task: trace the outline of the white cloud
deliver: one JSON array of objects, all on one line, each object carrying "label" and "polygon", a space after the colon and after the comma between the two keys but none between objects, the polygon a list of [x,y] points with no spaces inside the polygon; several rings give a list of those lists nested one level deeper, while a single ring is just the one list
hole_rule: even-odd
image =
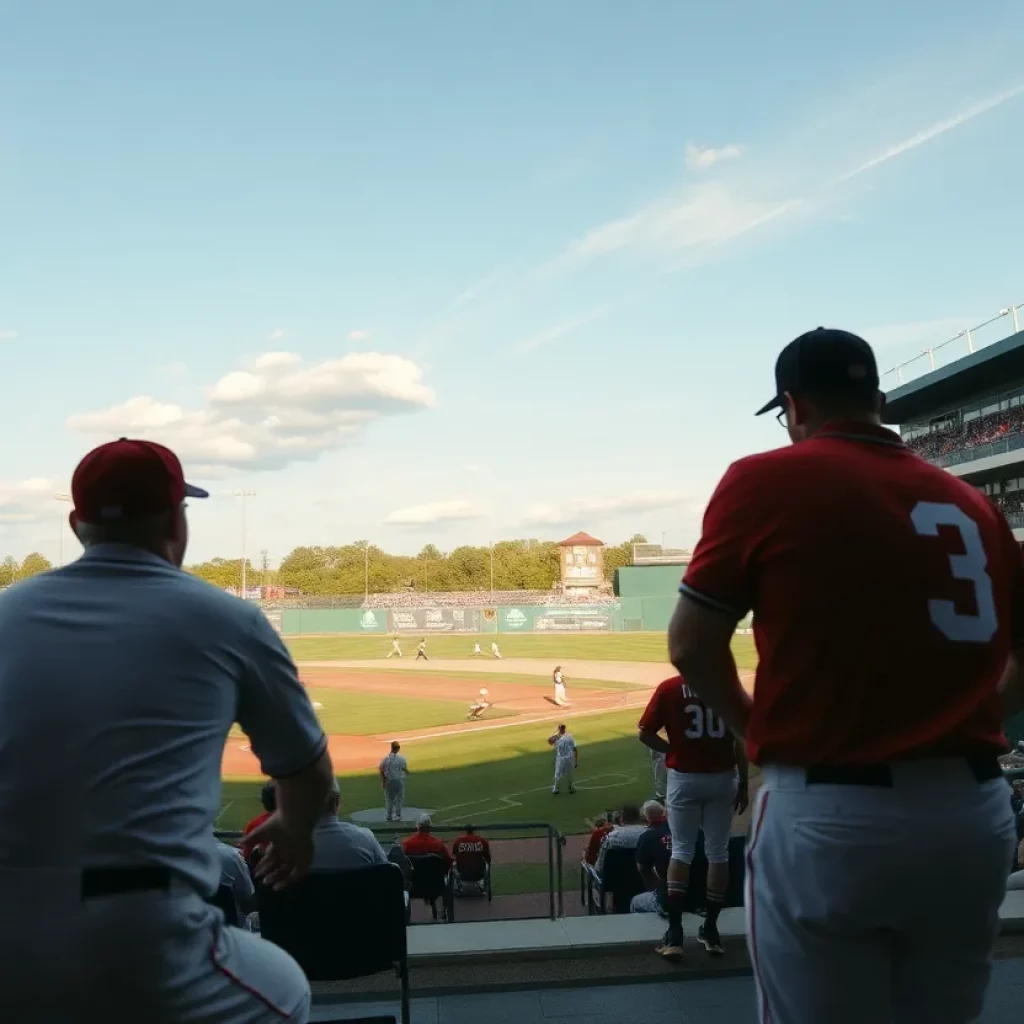
[{"label": "white cloud", "polygon": [[742,146],[735,144],[728,144],[720,148],[702,147],[688,142],[685,152],[685,161],[686,167],[692,170],[701,170],[709,168],[720,162],[739,158],[744,151]]},{"label": "white cloud", "polygon": [[399,509],[388,514],[384,521],[386,524],[406,526],[424,525],[481,518],[486,514],[486,508],[477,502],[459,499],[453,500],[431,502]]},{"label": "white cloud", "polygon": [[287,331],[282,328],[278,328],[271,331],[268,335],[268,341],[273,342],[283,340],[287,335]]},{"label": "white cloud", "polygon": [[564,258],[571,263],[626,249],[635,249],[663,254],[691,250],[704,250],[738,238],[795,209],[801,201],[795,197],[782,199],[745,195],[722,182],[713,181],[686,186],[674,196],[651,203],[630,216],[609,222],[592,230],[572,245]]},{"label": "white cloud", "polygon": [[674,490],[641,490],[622,495],[611,497],[582,498],[561,504],[534,503],[530,506],[521,520],[522,525],[564,525],[598,521],[616,516],[670,508],[681,508],[688,503],[683,493]]},{"label": "white cloud", "polygon": [[423,383],[420,367],[401,356],[375,353],[350,354],[306,366],[296,353],[268,352],[255,359],[247,370],[230,372],[205,390],[206,403],[201,409],[190,409],[143,395],[107,408],[71,416],[67,422],[72,430],[101,438],[127,434],[154,438],[172,447],[188,465],[191,474],[221,475],[232,470],[276,469],[297,461],[309,460],[351,442],[371,422],[381,417],[433,407],[435,391]]},{"label": "white cloud", "polygon": [[363,329],[353,329],[348,334],[348,339],[350,342],[357,343],[365,341],[370,337],[370,331]]},{"label": "white cloud", "polygon": [[564,320],[520,341],[515,347],[520,352],[532,351],[570,334],[596,321],[609,313],[613,307],[606,305],[581,315]]},{"label": "white cloud", "polygon": [[20,481],[10,481],[0,480],[0,522],[11,524],[37,522],[54,514],[55,504],[55,496],[58,490],[58,484],[51,478],[30,478]]},{"label": "white cloud", "polygon": [[1024,93],[1024,82],[1009,89],[972,104],[959,113],[937,122],[896,144],[891,146],[836,178],[832,184],[838,184],[853,178],[917,147],[983,114]]},{"label": "white cloud", "polygon": [[18,332],[11,329],[2,329],[0,332],[0,341],[15,340],[18,336]]}]

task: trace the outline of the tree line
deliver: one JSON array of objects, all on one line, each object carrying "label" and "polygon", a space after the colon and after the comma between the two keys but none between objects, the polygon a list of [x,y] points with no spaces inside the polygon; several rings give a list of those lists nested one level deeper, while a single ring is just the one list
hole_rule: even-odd
[{"label": "tree line", "polygon": [[[501,541],[491,546],[459,546],[446,553],[429,543],[416,556],[393,554],[363,540],[339,546],[299,546],[287,555],[276,570],[267,567],[265,557],[261,565],[246,561],[246,586],[277,586],[295,589],[312,596],[352,595],[403,591],[486,591],[493,590],[548,590],[560,580],[559,553],[555,543],[531,539]],[[220,588],[238,588],[241,582],[242,559],[216,558],[186,567],[195,574]],[[610,582],[616,568],[631,564],[633,543],[647,543],[641,535],[635,535],[628,540],[604,549],[605,576]]]},{"label": "tree line", "polygon": [[[265,554],[258,565],[246,559],[246,587],[277,586],[295,589],[312,596],[352,595],[404,591],[490,591],[551,589],[560,579],[559,553],[555,543],[533,539],[500,541],[492,546],[459,546],[446,553],[429,543],[415,556],[393,554],[363,540],[339,546],[299,546],[288,554],[277,569],[269,568]],[[187,570],[221,589],[240,587],[243,561],[216,557],[205,562],[186,566]],[[8,555],[0,564],[0,588],[53,568],[50,560],[35,551],[20,561]],[[631,564],[633,543],[647,543],[639,533],[621,544],[604,548],[604,572],[610,582],[616,568]]]}]

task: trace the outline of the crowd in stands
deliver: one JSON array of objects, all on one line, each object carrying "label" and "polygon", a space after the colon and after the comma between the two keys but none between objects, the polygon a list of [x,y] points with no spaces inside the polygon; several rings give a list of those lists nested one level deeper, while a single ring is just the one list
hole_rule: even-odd
[{"label": "crowd in stands", "polygon": [[1024,432],[1024,408],[1019,406],[990,414],[944,430],[936,430],[907,441],[907,446],[925,459],[936,459],[957,452],[968,451]]},{"label": "crowd in stands", "polygon": [[1017,491],[1013,492],[991,495],[992,500],[1001,508],[1005,516],[1010,520],[1024,518],[1024,492]]}]

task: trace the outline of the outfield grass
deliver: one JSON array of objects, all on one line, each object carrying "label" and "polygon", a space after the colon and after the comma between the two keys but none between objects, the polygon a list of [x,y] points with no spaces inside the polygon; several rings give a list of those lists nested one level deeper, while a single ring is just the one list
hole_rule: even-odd
[{"label": "outfield grass", "polygon": [[[321,706],[317,708],[317,715],[325,732],[329,734],[354,735],[362,736],[400,733],[466,722],[466,702],[413,697],[312,686],[307,689],[311,700]],[[488,719],[517,716],[518,712],[496,708],[488,710]],[[241,735],[237,725],[232,735]]]},{"label": "outfield grass", "polygon": [[[418,668],[415,674],[416,680],[434,680],[440,682],[462,681],[475,682],[490,686],[500,683],[506,683],[519,686],[531,686],[547,691],[551,691],[552,681],[549,676],[533,676],[524,674],[493,672],[455,670],[443,671]],[[651,688],[643,684],[618,681],[586,679],[573,676],[566,679],[570,694],[575,688],[619,692],[628,692]],[[384,674],[396,671],[386,666],[374,665],[359,669],[360,672]]]},{"label": "outfield grass", "polygon": [[[666,641],[664,632],[638,633],[629,632],[598,634],[498,634],[497,639],[503,655],[508,658],[547,658],[553,661],[573,659],[611,661],[667,662]],[[371,635],[316,637],[284,637],[296,661],[318,661],[384,658],[390,649],[390,639],[383,634]],[[427,636],[428,656],[435,658],[472,660],[473,643],[478,640],[486,651],[495,635],[446,634]],[[751,635],[736,635],[734,645],[738,668],[752,669],[756,663]],[[410,635],[401,638],[405,657],[414,657],[419,637]]]},{"label": "outfield grass", "polygon": [[[411,774],[406,788],[406,804],[436,810],[436,819],[478,823],[527,821],[548,822],[567,833],[586,831],[588,818],[628,800],[641,802],[651,795],[652,782],[648,754],[636,739],[637,709],[578,718],[571,725],[581,752],[577,795],[553,797],[550,792],[554,759],[546,742],[551,724],[516,725],[406,744],[404,752],[408,757]],[[216,827],[236,830],[259,811],[259,780],[228,780],[223,785],[223,808]],[[382,806],[381,783],[375,772],[361,772],[340,777],[346,811]]]}]

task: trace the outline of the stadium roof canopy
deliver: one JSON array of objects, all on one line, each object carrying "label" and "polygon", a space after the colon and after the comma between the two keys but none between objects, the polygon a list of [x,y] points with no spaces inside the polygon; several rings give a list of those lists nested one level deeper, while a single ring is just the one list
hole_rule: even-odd
[{"label": "stadium roof canopy", "polygon": [[1024,331],[1021,331],[887,392],[884,422],[891,424],[906,424],[929,416],[960,401],[965,401],[974,396],[997,390],[1001,385],[1024,377]]},{"label": "stadium roof canopy", "polygon": [[581,531],[562,541],[557,544],[558,547],[577,546],[592,546],[601,547],[605,546],[603,542],[586,533]]}]

